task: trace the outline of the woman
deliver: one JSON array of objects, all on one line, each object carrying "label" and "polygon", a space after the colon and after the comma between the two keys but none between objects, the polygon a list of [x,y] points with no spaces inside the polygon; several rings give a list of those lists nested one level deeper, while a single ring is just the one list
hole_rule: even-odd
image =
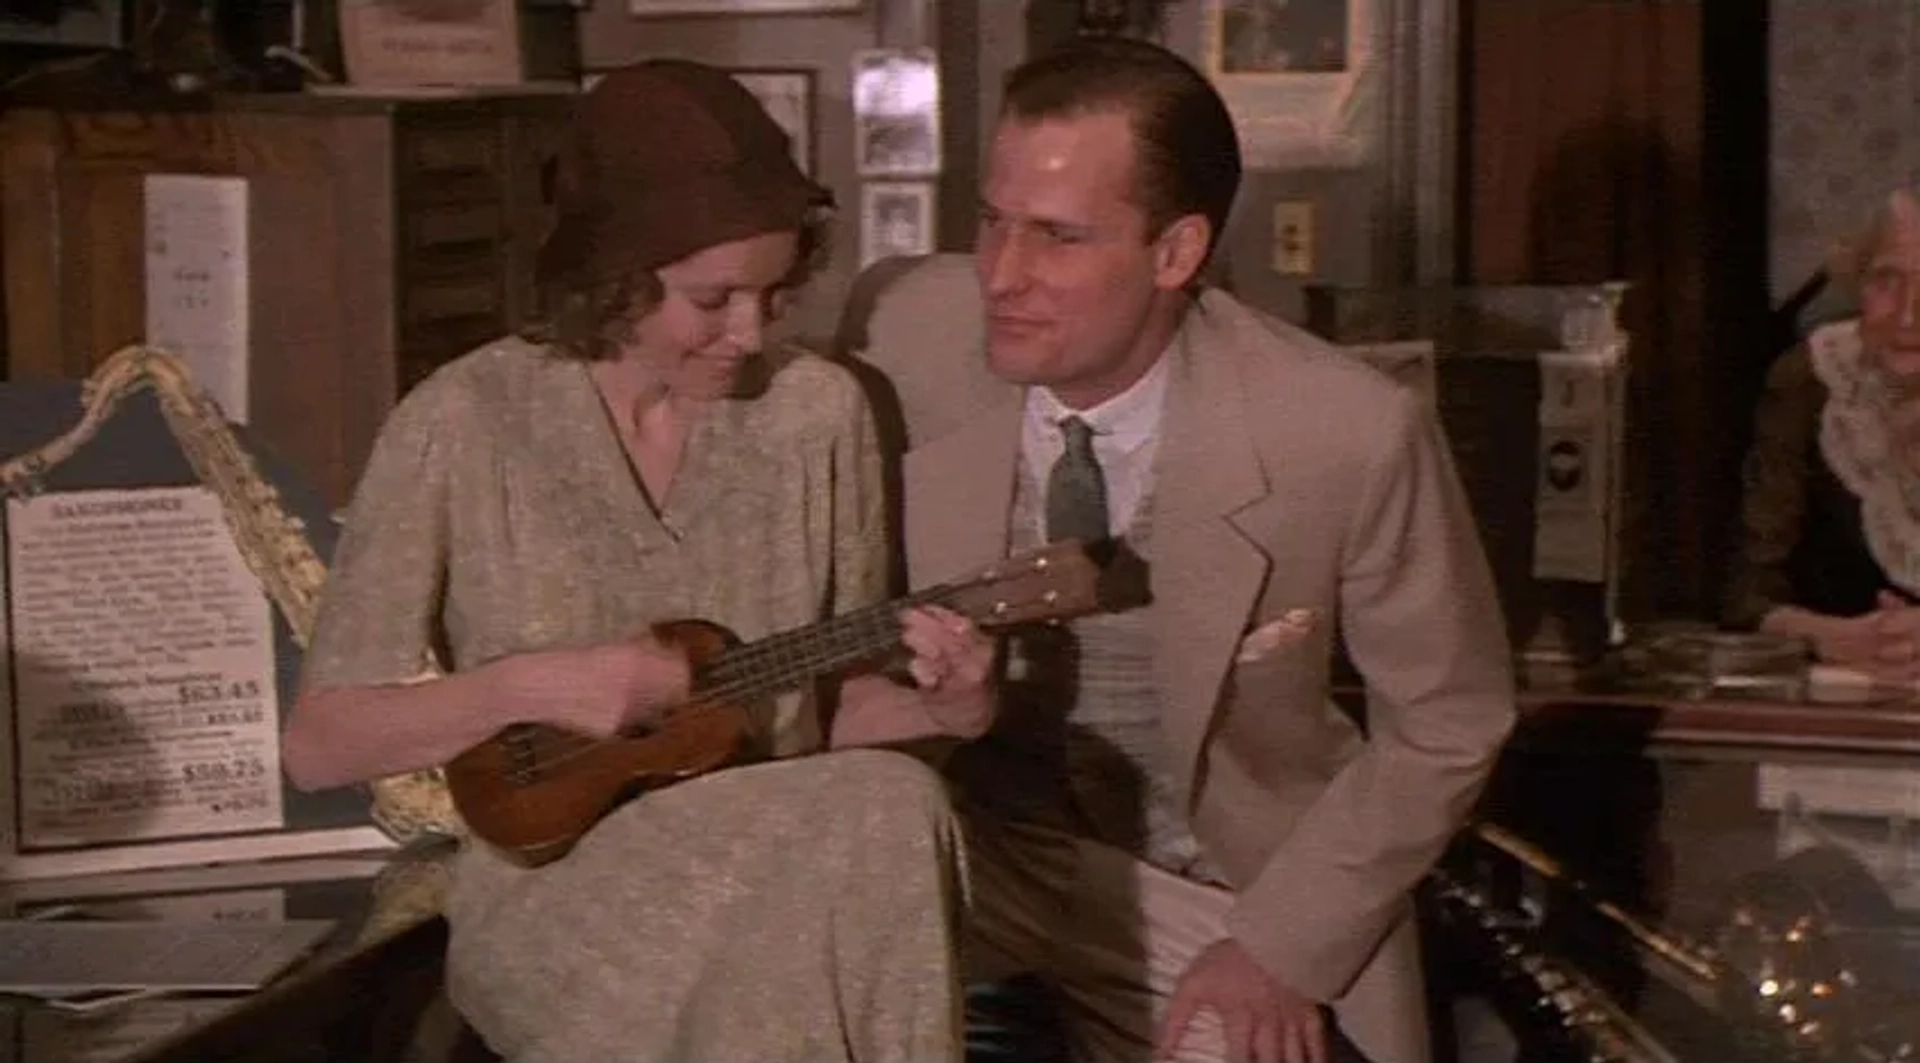
[{"label": "woman", "polygon": [[1822,661],[1858,669],[1880,680],[1902,682],[1920,677],[1920,611],[1913,606],[1920,585],[1920,438],[1914,431],[1920,393],[1920,202],[1912,189],[1895,192],[1874,216],[1865,237],[1835,268],[1836,278],[1857,288],[1859,317],[1823,327],[1773,367],[1755,420],[1754,441],[1746,460],[1741,544],[1729,589],[1726,619],[1733,625],[1805,637]]},{"label": "woman", "polygon": [[[881,487],[868,411],[851,376],[813,356],[761,351],[763,330],[817,248],[829,196],[794,168],[785,134],[726,73],[696,64],[658,60],[605,75],[582,100],[554,172],[556,223],[536,265],[551,319],[531,337],[499,340],[445,367],[408,394],[380,433],[335,557],[284,752],[289,775],[304,788],[364,782],[441,765],[515,721],[605,736],[642,723],[689,688],[686,660],[644,633],[657,621],[698,616],[752,639],[876,601],[885,569]],[[616,808],[559,861],[527,870],[474,841],[457,856],[447,906],[449,995],[494,1050],[514,1060],[934,1060],[957,1055],[951,907],[955,830],[935,776],[901,754],[869,751],[786,760],[703,775]],[[844,681],[829,734],[797,697],[757,717],[759,744],[780,754],[981,733],[989,723],[991,646],[956,614],[916,608],[901,617],[917,688],[869,675]]]}]

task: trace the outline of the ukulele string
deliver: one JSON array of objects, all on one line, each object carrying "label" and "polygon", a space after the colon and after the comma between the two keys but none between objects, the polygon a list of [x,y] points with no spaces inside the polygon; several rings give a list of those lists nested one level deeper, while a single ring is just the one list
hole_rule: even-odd
[{"label": "ukulele string", "polygon": [[[799,656],[798,650],[781,649],[789,659],[776,662],[733,661],[737,653],[741,658],[769,656],[747,652],[769,640],[762,640],[723,653],[723,661],[760,665],[746,676],[728,677],[713,685],[697,689],[689,700],[662,710],[662,725],[675,715],[707,705],[762,694],[812,672],[840,667],[875,653],[875,636],[895,637],[899,631],[898,610],[912,605],[950,603],[966,585],[949,584],[933,588],[897,600],[846,614],[814,629],[803,629],[771,637],[796,643],[823,642],[827,645],[812,647],[815,657]],[[586,754],[607,740],[534,724],[537,729],[521,738],[524,756],[515,756],[511,774],[519,776],[553,769]]]},{"label": "ukulele string", "polygon": [[[540,728],[521,738],[523,755],[515,758],[513,774],[522,775],[549,770],[588,753],[608,740],[550,728]],[[779,673],[763,676],[750,676],[700,688],[692,699],[663,710],[658,726],[664,726],[672,717],[698,709],[767,693],[769,689],[786,685]],[[873,651],[868,643],[850,643],[817,655],[805,664],[804,670],[829,670],[870,656]]]},{"label": "ukulele string", "polygon": [[734,673],[743,669],[750,673],[779,668],[798,659],[805,662],[804,652],[823,642],[830,644],[850,637],[860,639],[893,638],[899,631],[898,612],[905,607],[948,600],[958,591],[957,587],[941,586],[923,591],[905,598],[862,608],[819,624],[779,633],[748,643],[726,649],[702,676],[707,679],[724,681]]}]

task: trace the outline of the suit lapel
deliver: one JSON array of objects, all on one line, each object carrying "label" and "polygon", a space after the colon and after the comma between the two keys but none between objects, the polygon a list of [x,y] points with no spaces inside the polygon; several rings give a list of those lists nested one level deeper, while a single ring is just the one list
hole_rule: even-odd
[{"label": "suit lapel", "polygon": [[916,588],[947,580],[1000,560],[1005,556],[1023,407],[1021,389],[1007,387],[956,429],[907,453],[904,478],[908,491],[905,538],[912,582]]},{"label": "suit lapel", "polygon": [[1156,463],[1154,529],[1150,546],[1157,632],[1157,675],[1167,708],[1162,721],[1185,791],[1195,793],[1197,761],[1219,703],[1223,682],[1267,574],[1268,557],[1232,523],[1232,514],[1268,494],[1268,485],[1252,442],[1237,370],[1242,354],[1233,320],[1219,316],[1218,303],[1208,300],[1192,308],[1169,356],[1174,358]]}]

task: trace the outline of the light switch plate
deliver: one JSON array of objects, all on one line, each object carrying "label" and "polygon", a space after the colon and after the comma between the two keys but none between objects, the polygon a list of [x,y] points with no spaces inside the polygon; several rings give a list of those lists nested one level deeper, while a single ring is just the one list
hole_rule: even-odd
[{"label": "light switch plate", "polygon": [[1311,275],[1315,270],[1315,223],[1313,203],[1303,200],[1288,200],[1275,203],[1273,210],[1271,265],[1275,271],[1284,275]]}]

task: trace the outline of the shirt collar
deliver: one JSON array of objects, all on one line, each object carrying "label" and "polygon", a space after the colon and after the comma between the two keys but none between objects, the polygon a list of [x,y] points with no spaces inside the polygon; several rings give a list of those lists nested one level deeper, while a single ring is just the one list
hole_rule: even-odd
[{"label": "shirt collar", "polygon": [[1164,405],[1171,359],[1163,354],[1148,371],[1125,391],[1088,409],[1076,410],[1061,402],[1051,390],[1044,387],[1029,388],[1027,404],[1028,412],[1050,426],[1067,417],[1075,415],[1092,426],[1096,434],[1121,451],[1131,451],[1152,437],[1156,431]]}]

